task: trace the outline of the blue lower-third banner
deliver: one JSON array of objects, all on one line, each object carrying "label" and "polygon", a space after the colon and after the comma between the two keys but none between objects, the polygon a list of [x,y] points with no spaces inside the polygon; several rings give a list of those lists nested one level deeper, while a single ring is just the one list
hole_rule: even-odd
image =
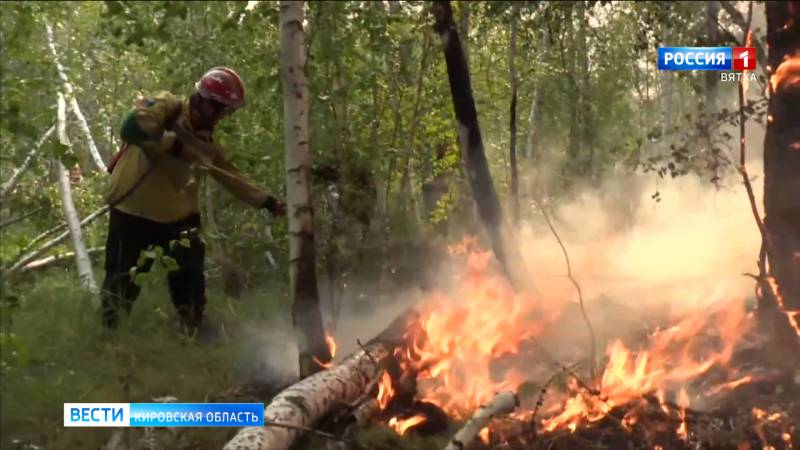
[{"label": "blue lower-third banner", "polygon": [[264,403],[64,403],[64,427],[227,427],[264,426]]}]

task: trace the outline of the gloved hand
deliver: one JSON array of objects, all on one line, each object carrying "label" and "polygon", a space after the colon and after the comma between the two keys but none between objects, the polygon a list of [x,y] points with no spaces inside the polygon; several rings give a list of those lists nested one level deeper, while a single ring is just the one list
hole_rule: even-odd
[{"label": "gloved hand", "polygon": [[263,208],[267,209],[269,212],[275,216],[284,216],[287,212],[285,203],[272,196],[268,196],[263,205]]}]

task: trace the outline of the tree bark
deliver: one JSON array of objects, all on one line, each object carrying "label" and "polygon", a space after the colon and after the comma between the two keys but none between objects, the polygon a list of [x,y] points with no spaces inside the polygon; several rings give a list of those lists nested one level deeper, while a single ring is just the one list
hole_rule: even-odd
[{"label": "tree bark", "polygon": [[525,263],[518,249],[508,238],[512,233],[505,223],[497,194],[495,190],[487,162],[472,91],[468,67],[453,20],[452,10],[449,1],[435,1],[432,10],[435,20],[434,28],[442,42],[455,114],[458,125],[457,130],[467,170],[467,174],[479,215],[489,235],[493,250],[511,284],[518,290],[536,291],[535,285],[526,268]]},{"label": "tree bark", "polygon": [[[91,261],[84,240],[78,214],[74,205],[68,171],[60,161],[56,159],[55,164],[58,177],[62,208],[72,241],[79,275],[83,286],[92,293],[97,293],[98,289],[92,270]],[[58,137],[62,144],[70,146],[69,140],[66,131],[66,103],[63,96],[60,92],[58,98]]]},{"label": "tree bark", "polygon": [[[386,364],[387,358],[393,357],[394,349],[409,342],[408,332],[418,320],[419,316],[415,311],[411,310],[396,319],[378,336],[365,344],[361,350],[356,352],[331,368],[315,374],[289,387],[274,397],[265,409],[265,421],[298,427],[311,428],[337,408],[351,404],[363,394],[369,384]],[[242,428],[225,446],[224,450],[287,450],[302,433],[301,430],[266,426]]]},{"label": "tree bark", "polygon": [[513,3],[511,10],[511,17],[509,49],[509,64],[511,91],[510,118],[510,142],[509,157],[511,173],[510,187],[511,191],[511,198],[512,220],[515,225],[519,223],[519,188],[516,145],[517,135],[517,121],[516,117],[517,103],[517,90],[518,78],[515,64],[517,33],[517,18],[519,10],[519,3]]},{"label": "tree bark", "polygon": [[80,108],[75,95],[73,87],[67,76],[65,69],[61,62],[55,45],[52,28],[48,22],[46,25],[48,44],[55,64],[65,92],[69,100],[71,110],[75,115],[86,140],[90,156],[96,167],[101,173],[106,171],[106,166],[100,154],[93,138],[87,121]]},{"label": "tree bark", "polygon": [[768,59],[771,70],[770,95],[768,110],[768,120],[764,145],[764,191],[765,225],[769,247],[768,257],[770,273],[777,283],[779,296],[787,310],[800,310],[800,121],[800,21],[800,1],[786,2],[768,1],[766,5],[767,25]]},{"label": "tree bark", "polygon": [[304,11],[304,1],[280,1],[280,18],[281,78],[283,83],[286,153],[288,220],[290,255],[289,265],[291,294],[293,301],[292,312],[294,328],[299,332],[298,338],[300,377],[304,378],[320,370],[320,366],[314,360],[324,364],[332,359],[325,337],[320,307],[316,270],[315,236],[313,225],[313,211],[310,199],[309,173],[311,164],[311,154],[308,136],[309,89],[305,71],[305,33],[303,29]]},{"label": "tree bark", "polygon": [[44,133],[36,143],[23,162],[12,174],[0,189],[0,199],[5,199],[7,194],[13,190],[20,180],[22,175],[29,169],[39,150],[42,146],[52,135],[56,128],[54,124]]}]

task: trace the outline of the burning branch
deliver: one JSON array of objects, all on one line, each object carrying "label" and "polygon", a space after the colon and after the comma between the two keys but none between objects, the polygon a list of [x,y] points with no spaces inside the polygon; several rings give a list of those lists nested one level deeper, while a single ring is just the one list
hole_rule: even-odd
[{"label": "burning branch", "polygon": [[514,411],[519,405],[519,401],[517,396],[514,392],[506,391],[500,393],[495,396],[491,403],[482,406],[474,413],[472,417],[455,435],[445,448],[445,450],[462,450],[468,447],[490,422],[494,416],[508,414]]},{"label": "burning branch", "polygon": [[570,261],[568,253],[560,237],[550,219],[543,205],[540,200],[535,199],[535,201],[545,219],[548,226],[558,243],[562,251],[565,258],[567,271],[567,276],[576,289],[578,295],[581,312],[589,334],[590,342],[590,356],[591,360],[590,373],[591,378],[595,379],[595,370],[597,362],[596,357],[596,340],[594,330],[585,308],[581,287],[572,274]]},{"label": "burning branch", "polygon": [[365,345],[363,349],[351,355],[339,364],[308,377],[280,392],[265,409],[265,423],[277,423],[282,425],[273,427],[250,427],[241,429],[225,446],[225,450],[278,450],[290,448],[305,431],[312,428],[342,405],[349,405],[359,398],[375,377],[380,373],[385,359],[392,357],[394,349],[404,343],[407,330],[420,319],[415,311],[410,310],[397,319],[383,332]]}]

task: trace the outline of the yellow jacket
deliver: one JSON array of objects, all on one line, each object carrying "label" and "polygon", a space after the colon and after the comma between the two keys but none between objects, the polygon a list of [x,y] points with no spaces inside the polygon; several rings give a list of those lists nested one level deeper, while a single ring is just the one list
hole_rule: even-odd
[{"label": "yellow jacket", "polygon": [[[164,134],[174,123],[191,132],[202,141],[213,142],[210,133],[193,129],[189,117],[188,99],[181,99],[168,92],[161,92],[153,96],[137,99],[134,108],[123,120],[121,134],[128,147],[117,160],[110,177],[110,189],[106,198],[107,202],[123,212],[163,223],[176,222],[199,212],[199,193],[204,182],[206,169],[181,153],[172,134]],[[236,197],[256,208],[262,207],[269,195],[266,190],[251,183],[225,157],[224,152],[219,152],[209,164],[213,170],[208,171],[211,176]]]}]

